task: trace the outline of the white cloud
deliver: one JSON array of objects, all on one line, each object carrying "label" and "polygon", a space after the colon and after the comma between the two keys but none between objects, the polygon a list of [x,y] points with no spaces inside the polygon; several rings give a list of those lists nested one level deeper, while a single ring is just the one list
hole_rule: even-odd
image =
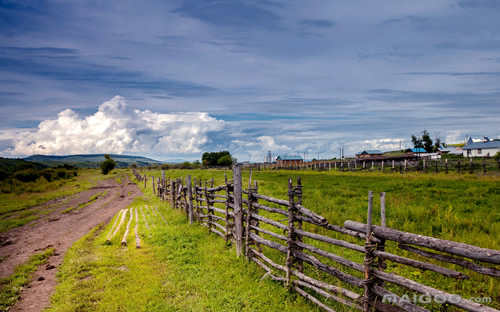
[{"label": "white cloud", "polygon": [[381,139],[377,139],[367,140],[363,141],[363,146],[367,149],[379,149],[384,151],[397,150],[401,148],[404,148],[408,147],[407,144],[406,140],[402,138],[383,138]]},{"label": "white cloud", "polygon": [[92,115],[81,118],[72,110],[67,109],[59,113],[56,119],[42,121],[35,131],[19,131],[15,133],[11,132],[2,134],[14,141],[13,146],[2,153],[14,155],[47,154],[110,153],[122,153],[127,152],[158,155],[173,154],[200,153],[202,146],[208,142],[208,133],[214,131],[221,131],[224,127],[224,122],[211,117],[208,113],[198,112],[167,114],[155,113],[148,110],[139,110],[128,107],[124,98],[120,96],[116,96],[99,106],[98,111]]}]

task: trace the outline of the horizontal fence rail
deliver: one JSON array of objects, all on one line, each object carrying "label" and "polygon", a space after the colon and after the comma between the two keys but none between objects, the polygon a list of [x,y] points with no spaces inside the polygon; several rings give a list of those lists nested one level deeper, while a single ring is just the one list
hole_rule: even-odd
[{"label": "horizontal fence rail", "polygon": [[[367,224],[346,220],[342,226],[330,224],[328,220],[303,206],[302,185],[300,178],[293,184],[292,178],[288,180],[288,199],[278,199],[258,193],[258,181],[252,181],[251,170],[247,188],[243,189],[240,164],[233,167],[233,181],[225,176],[224,184],[216,186],[213,179],[209,181],[193,180],[188,175],[184,180],[165,177],[163,170],[161,178],[151,176],[151,186],[155,195],[161,199],[169,202],[172,208],[182,210],[191,224],[195,222],[207,227],[208,231],[221,237],[228,245],[235,244],[237,256],[243,255],[266,272],[264,277],[268,277],[302,296],[326,311],[334,311],[333,302],[359,311],[445,311],[449,305],[459,310],[479,312],[500,312],[493,308],[429,286],[387,270],[387,261],[421,270],[430,271],[458,282],[471,278],[467,272],[458,271],[457,266],[491,278],[500,278],[500,251],[401,231],[387,227],[385,215],[385,193],[380,194],[381,225],[372,225],[373,207],[373,193],[369,191]],[[431,298],[432,302],[413,302],[404,297],[406,293],[419,294]],[[134,170],[135,178],[146,187],[148,178]],[[345,240],[331,237],[339,234],[347,236]],[[389,241],[395,245],[387,251]],[[405,254],[395,254],[399,250],[403,250]],[[452,268],[448,264],[458,265]]]}]

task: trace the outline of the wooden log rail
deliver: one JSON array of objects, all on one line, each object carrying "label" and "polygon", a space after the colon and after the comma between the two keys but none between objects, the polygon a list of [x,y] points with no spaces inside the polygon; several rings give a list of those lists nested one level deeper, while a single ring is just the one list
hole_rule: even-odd
[{"label": "wooden log rail", "polygon": [[[384,239],[394,241],[400,243],[414,245],[428,248],[476,260],[494,264],[500,264],[500,251],[475,246],[462,243],[439,239],[431,237],[400,231],[389,228],[377,226],[373,226],[372,229],[373,233],[377,236]],[[348,220],[343,223],[345,227],[352,230],[361,232],[366,231],[367,225],[357,222]]]}]

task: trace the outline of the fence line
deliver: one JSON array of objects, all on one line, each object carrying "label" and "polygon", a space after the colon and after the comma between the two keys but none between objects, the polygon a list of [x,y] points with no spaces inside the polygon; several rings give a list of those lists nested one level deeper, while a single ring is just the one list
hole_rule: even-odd
[{"label": "fence line", "polygon": [[[401,231],[385,227],[385,193],[381,194],[381,226],[372,224],[373,208],[373,193],[369,193],[368,201],[367,224],[348,220],[341,226],[331,224],[323,217],[302,206],[302,185],[299,178],[294,186],[292,179],[288,179],[288,200],[274,198],[259,193],[257,182],[249,179],[247,188],[243,189],[240,165],[233,167],[233,181],[225,177],[224,185],[214,186],[214,181],[191,180],[188,175],[185,185],[181,179],[160,178],[151,178],[155,194],[163,200],[168,200],[173,208],[184,211],[190,223],[194,221],[206,227],[209,232],[220,236],[228,244],[235,243],[237,257],[242,255],[266,271],[265,275],[303,296],[326,311],[334,311],[330,304],[332,300],[360,311],[430,311],[437,304],[443,311],[449,305],[467,311],[500,312],[493,308],[437,289],[385,270],[388,261],[418,269],[431,271],[458,281],[470,278],[466,273],[422,260],[410,258],[387,251],[385,243],[389,241],[397,243],[395,250],[404,250],[419,257],[457,265],[483,275],[500,278],[500,251]],[[388,290],[389,285],[426,296],[433,299],[434,303],[413,302]],[[340,256],[335,248],[343,248],[363,255],[363,264]],[[365,244],[358,244],[327,236],[329,230],[362,240]],[[146,184],[147,178],[134,171],[137,180]]]},{"label": "fence line", "polygon": [[455,160],[443,159],[436,160],[421,158],[416,158],[412,159],[397,159],[399,160],[389,159],[385,160],[379,159],[374,160],[358,159],[330,160],[318,160],[305,162],[303,161],[282,161],[275,163],[244,164],[244,168],[251,168],[257,170],[276,170],[280,169],[299,170],[340,171],[368,171],[391,172],[398,172],[402,173],[411,172],[434,173],[446,173],[455,172],[460,174],[471,173],[479,173],[496,172],[500,171],[500,160],[496,160],[492,158],[473,159],[473,158]]}]

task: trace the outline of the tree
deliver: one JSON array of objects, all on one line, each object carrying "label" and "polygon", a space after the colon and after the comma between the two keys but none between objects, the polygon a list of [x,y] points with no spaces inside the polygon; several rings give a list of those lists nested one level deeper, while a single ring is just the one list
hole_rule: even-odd
[{"label": "tree", "polygon": [[116,164],[116,162],[110,157],[111,156],[107,154],[103,157],[105,157],[105,159],[100,165],[101,170],[102,174],[106,175],[115,168]]},{"label": "tree", "polygon": [[222,151],[220,152],[207,152],[203,153],[202,158],[202,162],[204,166],[221,166],[223,165],[219,164],[219,159],[224,158],[224,163],[228,163],[228,156],[231,161],[229,165],[232,164],[233,160],[229,151]]},{"label": "tree", "polygon": [[434,143],[428,131],[424,129],[421,136],[417,136],[413,135],[411,136],[411,140],[415,148],[424,148],[426,152],[430,153],[438,151],[440,147],[444,146],[445,144],[441,142],[441,140],[439,137],[435,138]]}]

